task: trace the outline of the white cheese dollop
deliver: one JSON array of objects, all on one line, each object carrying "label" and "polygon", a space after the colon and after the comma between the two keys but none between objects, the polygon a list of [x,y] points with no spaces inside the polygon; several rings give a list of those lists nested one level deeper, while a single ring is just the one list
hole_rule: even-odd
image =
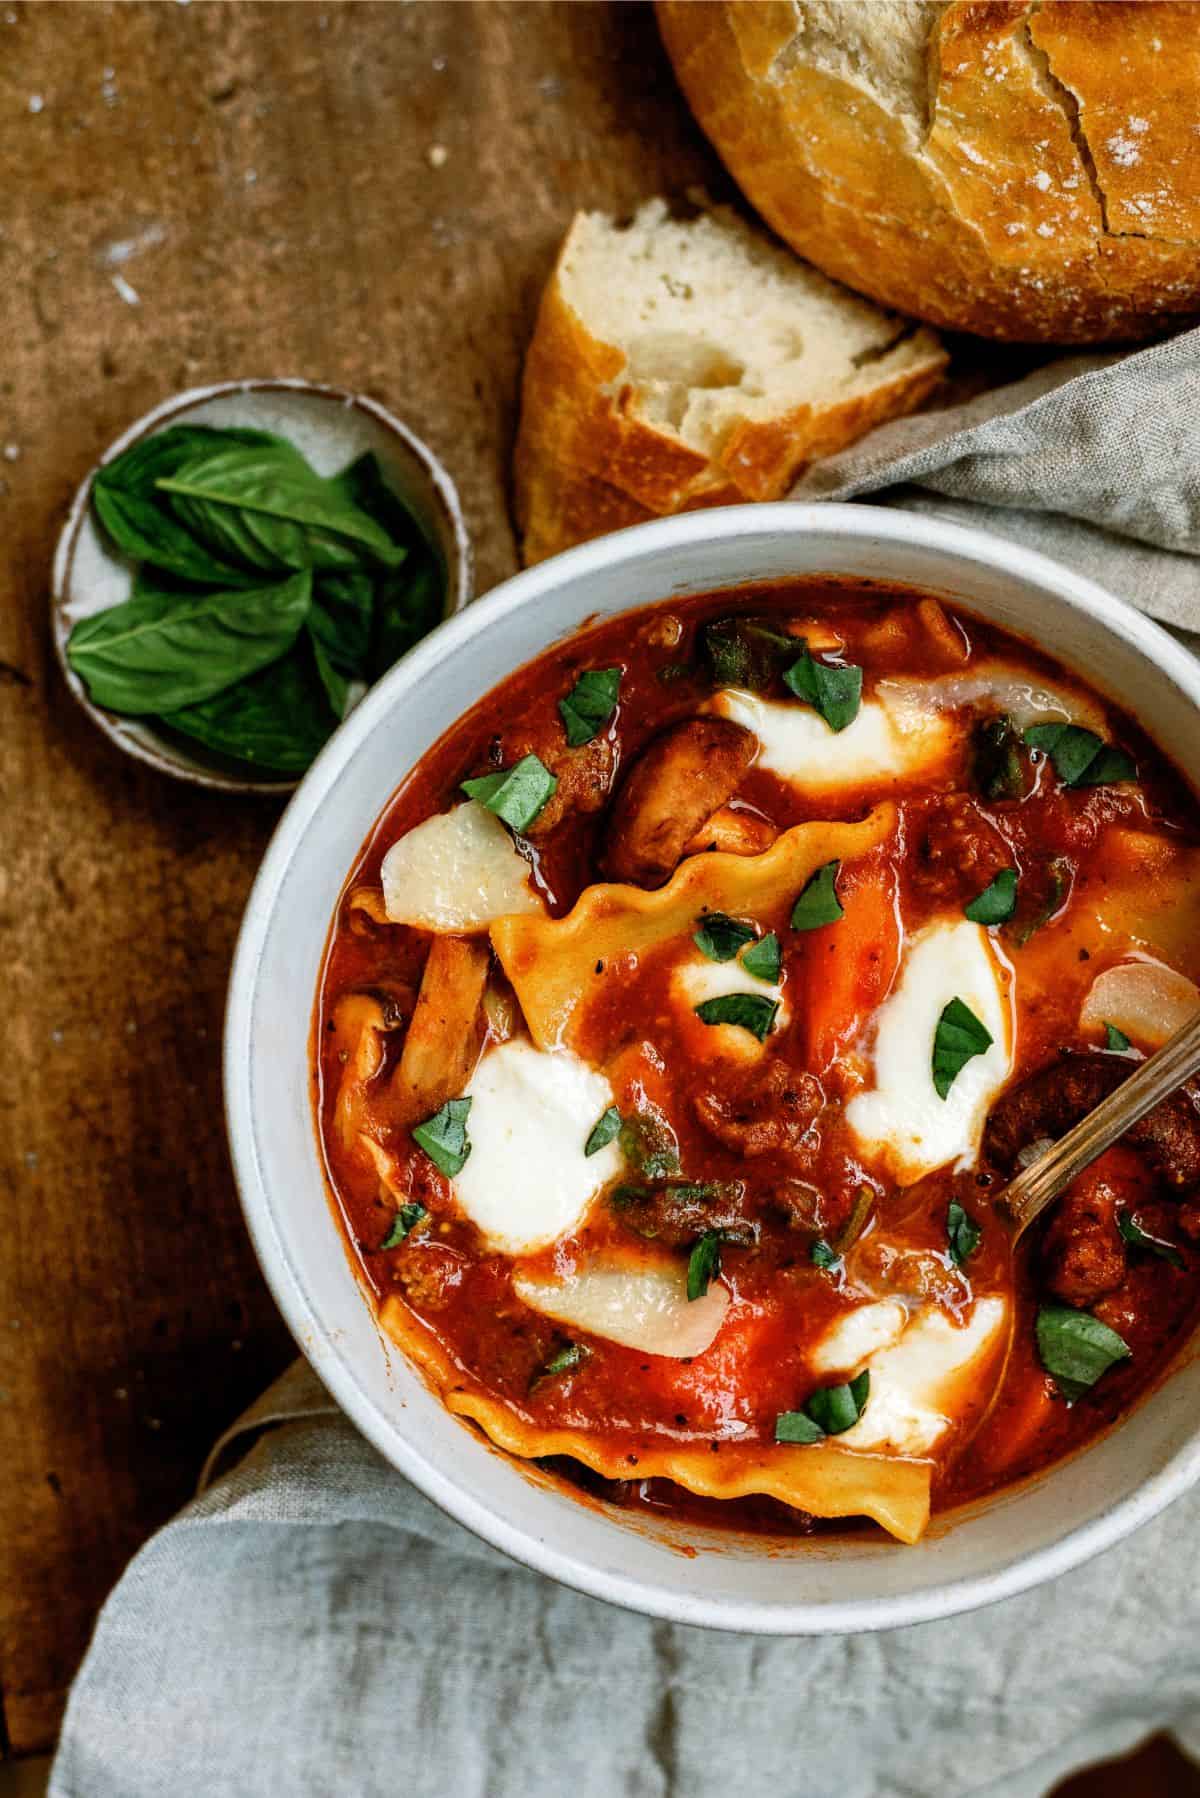
[{"label": "white cheese dollop", "polygon": [[[961,919],[931,923],[913,939],[905,954],[898,984],[877,1013],[873,1060],[874,1089],[853,1096],[844,1115],[864,1148],[885,1152],[906,1184],[951,1161],[968,1161],[976,1155],[987,1112],[1012,1067],[1012,1005],[1005,969],[983,926]],[[964,1064],[943,1100],[932,1085],[932,1056],[935,1033],[943,1008],[956,997],[963,1001],[992,1035],[991,1047]]]},{"label": "white cheese dollop", "polygon": [[955,732],[943,712],[903,691],[887,701],[875,698],[864,701],[852,723],[836,733],[812,707],[799,702],[772,702],[747,691],[733,688],[720,691],[712,701],[713,710],[755,733],[760,743],[757,765],[809,790],[830,791],[871,780],[898,778],[934,767],[952,746]]},{"label": "white cheese dollop", "polygon": [[1006,1301],[996,1296],[977,1300],[966,1325],[955,1325],[939,1307],[927,1306],[916,1315],[895,1344],[875,1354],[869,1361],[870,1383],[868,1401],[857,1424],[837,1438],[839,1444],[854,1449],[919,1456],[928,1454],[955,1419],[980,1397],[981,1382],[986,1379],[985,1360],[997,1350],[1007,1313]]},{"label": "white cheese dollop", "polygon": [[606,1078],[569,1051],[540,1052],[524,1039],[514,1039],[485,1051],[464,1093],[472,1102],[466,1125],[472,1151],[453,1183],[458,1203],[496,1250],[515,1256],[547,1245],[578,1225],[594,1195],[620,1172],[623,1157],[615,1141],[589,1157],[584,1152],[590,1131],[614,1099]]},{"label": "white cheese dollop", "polygon": [[742,1059],[752,1059],[762,1054],[765,1045],[743,1026],[731,1024],[706,1025],[696,1014],[696,1007],[714,998],[740,992],[780,1004],[766,1041],[785,1026],[787,1015],[781,984],[759,980],[745,970],[736,957],[724,962],[714,962],[697,949],[677,965],[672,974],[672,997],[686,1021],[686,1039],[690,1051],[703,1056],[721,1055]]}]

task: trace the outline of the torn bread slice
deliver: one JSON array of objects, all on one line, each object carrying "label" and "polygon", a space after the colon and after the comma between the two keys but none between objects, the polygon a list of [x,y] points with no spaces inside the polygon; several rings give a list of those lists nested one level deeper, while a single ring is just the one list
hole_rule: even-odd
[{"label": "torn bread slice", "polygon": [[526,365],[515,467],[517,511],[525,562],[536,562],[574,543],[653,516],[704,506],[780,498],[809,461],[844,447],[879,422],[910,412],[929,394],[947,360],[936,335],[847,292],[721,206],[687,220],[672,219],[664,200],[654,199],[626,226],[596,212],[576,215],[543,298]]}]

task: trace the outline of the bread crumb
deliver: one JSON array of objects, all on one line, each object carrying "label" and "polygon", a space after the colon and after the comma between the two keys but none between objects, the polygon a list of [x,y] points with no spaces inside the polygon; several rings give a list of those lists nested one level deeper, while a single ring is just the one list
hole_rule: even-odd
[{"label": "bread crumb", "polygon": [[430,166],[435,169],[439,169],[447,163],[449,153],[447,147],[439,143],[430,146],[426,153],[426,158]]},{"label": "bread crumb", "polygon": [[114,289],[126,304],[135,307],[140,305],[140,296],[137,291],[127,279],[122,274],[113,274],[110,278]]},{"label": "bread crumb", "polygon": [[44,97],[40,94],[36,93],[29,96],[28,103],[28,110],[32,115],[40,114],[44,108]]}]

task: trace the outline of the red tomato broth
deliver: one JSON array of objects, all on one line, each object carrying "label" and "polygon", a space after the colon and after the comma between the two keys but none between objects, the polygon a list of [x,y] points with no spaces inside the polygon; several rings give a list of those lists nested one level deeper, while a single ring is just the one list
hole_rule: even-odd
[{"label": "red tomato broth", "polygon": [[[1106,699],[1110,738],[1136,756],[1137,785],[1064,790],[1042,759],[1025,799],[990,803],[969,792],[966,748],[932,776],[886,778],[813,796],[757,766],[744,779],[735,801],[784,829],[809,820],[860,819],[882,797],[900,804],[896,842],[846,865],[839,887],[844,919],[807,933],[789,932],[786,914],[755,920],[781,938],[788,1016],[771,1056],[824,1081],[819,1146],[780,1176],[774,1155],[744,1156],[703,1127],[689,1101],[707,1079],[720,1088],[722,1063],[694,1054],[696,1023],[668,1001],[669,986],[686,944],[670,944],[613,975],[587,1009],[581,1053],[607,1067],[621,1111],[648,1103],[667,1113],[678,1147],[681,1179],[738,1185],[737,1207],[755,1240],[722,1248],[722,1276],[733,1301],[713,1347],[690,1362],[648,1356],[599,1337],[567,1377],[537,1377],[569,1333],[515,1296],[508,1257],[489,1252],[454,1202],[452,1187],[412,1142],[383,1099],[402,1038],[388,1036],[364,1130],[395,1158],[397,1183],[429,1208],[430,1224],[396,1251],[379,1249],[397,1207],[372,1165],[341,1141],[333,1121],[343,1064],[332,1013],[345,993],[381,990],[410,1013],[428,947],[427,933],[352,909],[353,893],[377,889],[385,851],[424,818],[457,802],[460,782],[562,739],[556,704],[585,668],[622,668],[610,794],[650,737],[700,708],[713,689],[696,642],[704,622],[736,613],[829,624],[847,662],[863,665],[865,699],[884,678],[945,674],[946,643],[922,628],[918,594],[883,584],[827,579],[708,595],[625,615],[575,635],[511,676],[447,731],[401,785],[365,845],[334,919],[317,1005],[317,1102],[328,1175],[345,1231],[373,1301],[399,1295],[461,1370],[462,1376],[540,1427],[600,1430],[623,1447],[631,1479],[619,1485],[557,1460],[590,1493],[688,1519],[802,1534],[854,1525],[817,1522],[768,1498],[714,1501],[635,1474],[640,1452],[651,1442],[771,1441],[776,1414],[801,1404],[812,1386],[805,1357],[843,1303],[837,1280],[811,1264],[811,1238],[837,1239],[865,1186],[877,1199],[871,1232],[946,1265],[946,1204],[956,1196],[985,1228],[967,1277],[978,1295],[1007,1282],[1008,1258],[987,1198],[999,1176],[938,1171],[903,1194],[863,1152],[841,1114],[865,1076],[863,1027],[894,981],[904,937],[974,899],[1001,866],[1017,868],[1026,902],[1054,913],[1010,958],[1018,969],[1019,1017],[1011,1082],[1051,1061],[1062,1047],[1086,1048],[1078,1006],[1107,954],[1086,929],[1085,908],[1129,881],[1116,831],[1153,835],[1169,852],[1154,875],[1167,905],[1178,896],[1173,850],[1200,844],[1200,810],[1190,788],[1135,722]],[[1070,1408],[1039,1365],[1032,1326],[1040,1294],[1038,1231],[1022,1246],[1016,1271],[1014,1350],[992,1412],[960,1455],[939,1449],[934,1508],[951,1507],[1046,1465],[1105,1427],[1152,1383],[1197,1318],[1199,1254],[1177,1229],[1178,1204],[1139,1192],[1136,1206],[1146,1228],[1178,1243],[1185,1269],[1132,1256],[1124,1286],[1095,1307],[1134,1351]],[[607,809],[569,815],[544,839],[522,843],[551,916],[563,916],[597,877]],[[1037,679],[1087,698],[1091,689],[1047,656],[995,627],[949,609],[971,663],[997,654]],[[642,1253],[619,1213],[598,1199],[577,1232],[521,1265],[561,1273],[607,1242]],[[1191,979],[1200,978],[1200,942],[1173,964]],[[1065,871],[1057,905],[1045,871],[1056,864]]]}]

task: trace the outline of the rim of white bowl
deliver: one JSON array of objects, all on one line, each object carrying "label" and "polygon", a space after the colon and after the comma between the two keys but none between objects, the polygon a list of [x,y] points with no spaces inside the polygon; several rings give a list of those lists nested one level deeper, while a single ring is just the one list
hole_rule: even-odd
[{"label": "rim of white bowl", "polygon": [[110,712],[93,702],[67,659],[69,589],[80,539],[97,473],[135,444],[186,413],[214,401],[243,394],[283,392],[300,394],[364,413],[382,426],[426,473],[442,526],[436,545],[439,556],[452,544],[453,554],[446,557],[445,619],[455,615],[472,601],[474,571],[473,550],[455,483],[444,465],[424,441],[379,401],[337,386],[293,376],[259,376],[212,383],[172,395],[132,422],[104,451],[76,489],[54,551],[50,596],[51,634],[59,667],[71,696],[90,719],[120,750],[159,772],[210,790],[286,797],[297,789],[302,778],[241,776],[214,758],[210,764],[198,743],[186,756],[175,752],[165,738],[143,736],[136,727],[145,721]]},{"label": "rim of white bowl", "polygon": [[[319,1380],[379,1453],[451,1517],[518,1563],[590,1596],[665,1620],[721,1630],[782,1636],[865,1633],[951,1617],[1014,1596],[1069,1571],[1113,1546],[1159,1513],[1200,1477],[1200,1431],[1111,1510],[982,1575],[961,1577],[917,1592],[836,1603],[772,1605],[667,1591],[651,1582],[577,1561],[527,1529],[510,1525],[461,1489],[382,1411],[361,1383],[356,1367],[308,1296],[277,1224],[254,1149],[251,1027],[257,975],[277,893],[313,816],[392,700],[392,690],[418,683],[426,669],[470,642],[472,636],[570,580],[646,551],[718,539],[815,532],[849,540],[867,537],[943,551],[1036,586],[1049,587],[1072,607],[1090,614],[1175,680],[1200,711],[1200,663],[1159,625],[1091,580],[1042,554],[983,531],[914,513],[860,505],[780,502],[695,512],[640,525],[591,541],[517,574],[435,629],[374,687],[326,745],[292,798],[268,846],[244,913],[229,982],[224,1041],[225,1112],[233,1163],[247,1225],[267,1283],[302,1352],[312,1361],[311,1344],[320,1344]],[[305,1030],[312,996],[305,994]]]}]

